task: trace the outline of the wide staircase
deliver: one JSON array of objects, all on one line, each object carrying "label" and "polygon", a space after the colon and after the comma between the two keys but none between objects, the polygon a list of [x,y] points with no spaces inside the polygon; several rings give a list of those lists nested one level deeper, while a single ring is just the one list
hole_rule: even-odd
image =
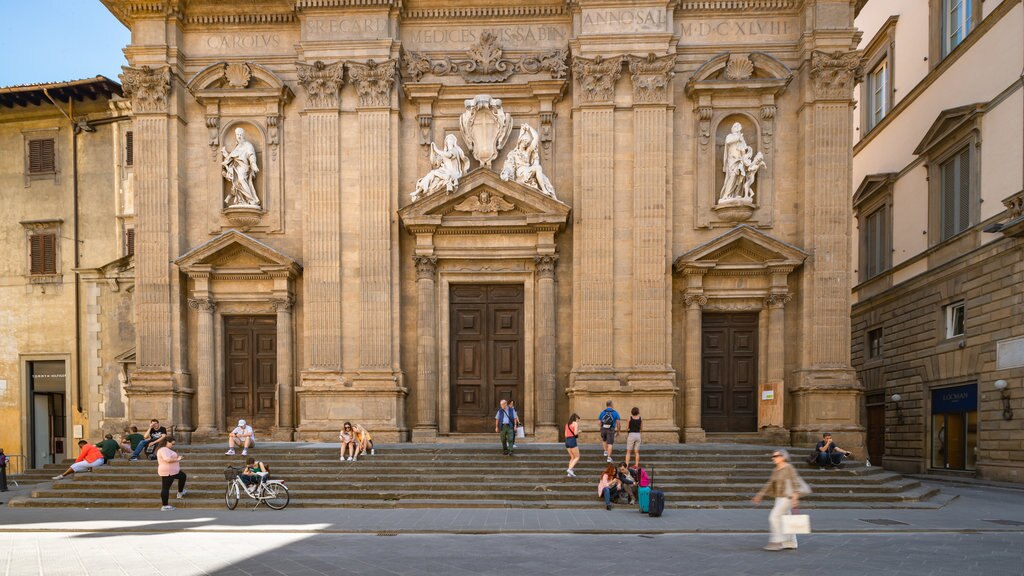
[{"label": "wide staircase", "polygon": [[[263,443],[249,454],[269,464],[273,478],[285,480],[291,495],[291,507],[332,508],[592,508],[600,505],[595,486],[606,463],[599,447],[585,445],[575,479],[566,477],[567,452],[558,445],[525,444],[511,457],[504,456],[493,444],[379,445],[375,455],[362,457],[356,462],[338,461],[338,446],[296,443]],[[770,475],[772,466],[765,446],[703,444],[644,446],[641,464],[653,474],[655,487],[665,491],[667,508],[751,508],[750,498]],[[57,482],[49,479],[67,467],[66,463],[29,471],[18,480],[24,485],[36,482],[29,494],[11,499],[10,507],[151,508],[159,504],[156,462],[128,462],[116,458],[111,464]],[[794,464],[814,490],[804,501],[807,508],[937,507],[936,490],[884,469],[852,461],[837,470],[820,470],[802,463],[807,450],[794,451]],[[182,468],[188,475],[188,496],[171,503],[181,508],[223,508],[226,482],[222,473],[227,465],[242,466],[243,456],[224,456],[222,446],[177,446],[183,457]]]}]

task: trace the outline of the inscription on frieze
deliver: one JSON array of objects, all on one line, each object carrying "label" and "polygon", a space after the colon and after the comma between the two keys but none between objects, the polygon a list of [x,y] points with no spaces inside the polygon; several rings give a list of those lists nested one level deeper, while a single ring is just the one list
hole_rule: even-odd
[{"label": "inscription on frieze", "polygon": [[676,25],[681,44],[699,44],[732,40],[745,42],[756,41],[769,41],[785,39],[794,39],[799,35],[800,29],[798,21],[794,18],[765,18],[761,19],[753,18],[732,19],[707,19],[681,22]]},{"label": "inscription on frieze", "polygon": [[376,39],[385,39],[391,36],[388,18],[381,16],[365,16],[363,17],[325,17],[309,18],[303,28],[303,39],[313,41],[347,39],[369,40]]},{"label": "inscription on frieze", "polygon": [[648,7],[646,8],[604,8],[584,9],[581,18],[581,34],[609,34],[670,32],[670,18],[666,8]]},{"label": "inscription on frieze", "polygon": [[568,28],[550,25],[519,25],[492,27],[451,27],[447,26],[415,27],[407,25],[402,28],[402,43],[407,49],[420,50],[464,49],[479,42],[482,36],[488,32],[493,34],[498,44],[507,49],[559,48],[564,46],[569,34]]},{"label": "inscription on frieze", "polygon": [[232,52],[244,50],[256,50],[280,48],[283,44],[281,36],[275,33],[249,33],[247,34],[217,34],[205,35],[200,44],[209,50],[220,52]]}]

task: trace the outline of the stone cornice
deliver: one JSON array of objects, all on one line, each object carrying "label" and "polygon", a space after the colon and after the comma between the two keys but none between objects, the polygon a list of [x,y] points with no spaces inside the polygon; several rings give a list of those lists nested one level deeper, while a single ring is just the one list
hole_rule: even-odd
[{"label": "stone cornice", "polygon": [[493,18],[538,18],[558,16],[564,16],[568,14],[565,3],[550,5],[534,5],[525,2],[518,5],[467,7],[445,7],[417,9],[404,9],[401,13],[403,20],[443,20]]}]

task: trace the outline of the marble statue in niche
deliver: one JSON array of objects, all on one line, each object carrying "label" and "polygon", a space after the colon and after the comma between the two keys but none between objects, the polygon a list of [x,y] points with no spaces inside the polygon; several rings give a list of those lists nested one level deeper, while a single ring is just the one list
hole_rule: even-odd
[{"label": "marble statue in niche", "polygon": [[556,198],[555,191],[552,184],[543,171],[538,150],[540,142],[539,134],[528,123],[522,123],[520,130],[520,134],[515,147],[506,158],[504,166],[500,174],[501,179],[507,181],[513,181],[533,188],[552,198]]},{"label": "marble statue in niche", "polygon": [[754,192],[753,187],[759,170],[766,167],[763,153],[759,152],[755,154],[752,148],[747,144],[743,134],[741,124],[737,122],[732,125],[731,132],[726,136],[723,151],[723,170],[725,177],[723,185],[719,195],[718,205],[737,204],[753,204]]},{"label": "marble statue in niche", "polygon": [[488,95],[478,95],[471,99],[466,99],[464,103],[466,110],[460,117],[460,124],[462,135],[474,157],[483,166],[489,168],[508,139],[512,128],[512,116],[503,111],[501,99],[492,98]]},{"label": "marble statue in niche", "polygon": [[236,146],[230,153],[223,146],[220,151],[222,156],[222,175],[231,185],[230,191],[225,198],[225,206],[230,207],[260,207],[260,201],[255,189],[255,177],[259,170],[254,146],[246,139],[245,130],[241,127],[235,128]]},{"label": "marble statue in niche", "polygon": [[435,144],[431,142],[430,159],[433,169],[417,181],[415,191],[410,195],[413,201],[434,194],[443,190],[450,194],[455,192],[459,183],[459,179],[469,171],[470,162],[468,158],[460,147],[454,134],[450,134],[445,137],[444,149],[439,149]]}]

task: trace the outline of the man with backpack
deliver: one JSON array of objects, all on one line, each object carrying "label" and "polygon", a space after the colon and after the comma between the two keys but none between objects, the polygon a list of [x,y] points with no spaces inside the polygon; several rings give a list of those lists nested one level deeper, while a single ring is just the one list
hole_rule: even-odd
[{"label": "man with backpack", "polygon": [[613,462],[612,451],[616,434],[619,428],[620,415],[613,408],[613,402],[609,399],[606,403],[606,408],[599,414],[600,433],[603,451],[609,463]]}]

